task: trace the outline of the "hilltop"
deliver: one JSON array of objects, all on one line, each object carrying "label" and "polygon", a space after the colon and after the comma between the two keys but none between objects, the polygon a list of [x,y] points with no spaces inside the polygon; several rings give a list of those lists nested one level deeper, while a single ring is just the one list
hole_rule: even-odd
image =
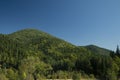
[{"label": "hilltop", "polygon": [[103,48],[100,47],[95,45],[89,45],[84,47],[86,48],[92,52],[93,53],[95,53],[103,55],[109,55],[111,51],[112,50],[110,50]]}]

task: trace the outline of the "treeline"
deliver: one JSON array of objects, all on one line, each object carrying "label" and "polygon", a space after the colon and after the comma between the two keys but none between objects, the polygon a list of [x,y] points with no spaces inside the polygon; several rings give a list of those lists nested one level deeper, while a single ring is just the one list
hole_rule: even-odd
[{"label": "treeline", "polygon": [[[15,33],[11,35],[6,35],[0,34],[0,80],[34,80],[53,79],[66,79],[70,78],[76,80],[80,79],[81,78],[91,78],[95,79],[95,78],[103,80],[118,80],[120,76],[120,52],[118,46],[116,52],[112,52],[111,50],[109,55],[103,55],[91,52],[90,50],[84,47],[78,47],[55,37],[48,35],[46,35],[46,33],[33,30],[24,30]],[[29,38],[30,36],[30,40]]]}]

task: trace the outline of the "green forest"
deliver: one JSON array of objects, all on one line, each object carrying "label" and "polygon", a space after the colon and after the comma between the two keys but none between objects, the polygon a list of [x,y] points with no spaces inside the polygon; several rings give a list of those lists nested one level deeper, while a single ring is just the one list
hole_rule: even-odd
[{"label": "green forest", "polygon": [[117,46],[116,51],[113,51],[102,48],[99,47],[94,45],[82,46],[77,46],[66,41],[53,36],[45,32],[39,30],[33,29],[25,29],[9,34],[0,34],[0,80],[37,80],[56,79],[71,79],[75,80],[86,79],[90,79],[109,80],[119,80],[120,78],[120,53],[119,46]]}]

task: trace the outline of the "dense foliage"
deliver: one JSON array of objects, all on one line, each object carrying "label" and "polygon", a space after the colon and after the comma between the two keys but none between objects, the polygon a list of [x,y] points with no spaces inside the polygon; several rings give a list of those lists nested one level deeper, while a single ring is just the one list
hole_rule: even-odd
[{"label": "dense foliage", "polygon": [[94,47],[79,47],[71,44],[65,41],[52,36],[44,32],[32,29],[26,29],[7,35],[0,34],[0,80],[34,80],[53,79],[65,79],[72,78],[75,80],[77,80],[81,78],[97,78],[103,80],[115,80],[119,79],[120,75],[120,54],[119,49],[118,47],[116,52],[114,52],[102,48]]}]

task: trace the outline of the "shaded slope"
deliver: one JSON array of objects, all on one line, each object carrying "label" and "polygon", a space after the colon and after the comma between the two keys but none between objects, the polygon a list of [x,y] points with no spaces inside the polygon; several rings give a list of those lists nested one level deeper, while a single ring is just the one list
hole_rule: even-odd
[{"label": "shaded slope", "polygon": [[109,55],[111,51],[107,49],[99,47],[95,45],[89,45],[84,47],[86,48],[92,52],[92,53],[104,55]]},{"label": "shaded slope", "polygon": [[16,41],[8,37],[10,36],[6,35],[0,34],[0,63],[1,65],[6,64],[14,66],[18,64],[16,63],[20,62],[18,61],[24,58],[26,54],[25,51],[26,53],[27,49],[24,45],[20,44]]}]

